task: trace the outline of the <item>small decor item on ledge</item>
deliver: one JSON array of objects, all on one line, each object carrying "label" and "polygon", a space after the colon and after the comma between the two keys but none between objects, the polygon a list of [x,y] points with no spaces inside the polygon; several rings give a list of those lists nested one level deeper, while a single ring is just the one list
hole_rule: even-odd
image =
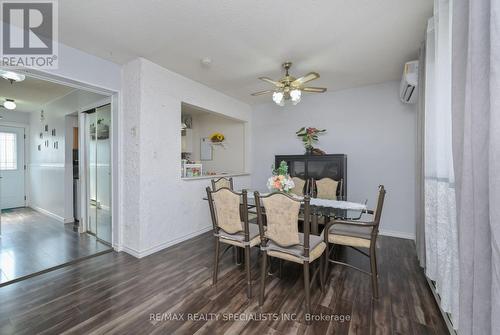
[{"label": "small decor item on ledge", "polygon": [[311,153],[313,155],[322,156],[320,155],[325,155],[326,153],[322,150],[318,148],[312,148]]},{"label": "small decor item on ledge", "polygon": [[[304,146],[306,150],[306,154],[312,154],[314,149],[313,144],[317,142],[318,142],[318,135],[323,133],[326,132],[326,129],[319,129],[312,127],[301,127],[296,133],[296,135],[302,139],[303,143]],[[318,154],[324,154],[324,152],[318,149],[320,153],[315,153]]]},{"label": "small decor item on ledge", "polygon": [[268,179],[267,186],[271,192],[276,191],[288,193],[292,189],[296,186],[295,185],[292,179],[288,173],[288,167],[286,161],[282,161],[277,169],[273,168],[272,172],[273,176]]},{"label": "small decor item on ledge", "polygon": [[210,134],[210,139],[212,143],[222,143],[225,139],[224,135],[222,133],[216,132],[211,135]]},{"label": "small decor item on ledge", "polygon": [[216,132],[209,136],[211,145],[217,145],[223,147],[225,150],[225,137],[222,133]]}]

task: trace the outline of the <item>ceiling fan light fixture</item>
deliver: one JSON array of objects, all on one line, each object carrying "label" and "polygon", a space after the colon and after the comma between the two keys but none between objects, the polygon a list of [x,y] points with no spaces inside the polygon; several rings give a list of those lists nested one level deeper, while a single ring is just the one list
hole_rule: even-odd
[{"label": "ceiling fan light fixture", "polygon": [[250,94],[253,96],[258,96],[269,93],[272,93],[272,98],[275,103],[280,106],[284,106],[286,102],[288,105],[290,102],[294,105],[298,104],[301,101],[302,91],[309,93],[323,93],[328,89],[320,87],[304,87],[305,84],[320,77],[320,75],[316,72],[310,72],[302,77],[296,78],[288,73],[292,63],[290,62],[286,62],[282,65],[285,70],[285,76],[278,80],[274,80],[268,77],[259,77],[258,79],[275,86],[274,90],[266,90],[257,92]]},{"label": "ceiling fan light fixture", "polygon": [[13,110],[16,108],[16,102],[15,104],[14,100],[10,99],[6,99],[6,100],[3,104],[3,105],[6,109]]},{"label": "ceiling fan light fixture", "polygon": [[280,106],[284,106],[284,93],[279,91],[273,93],[272,98],[275,103]]},{"label": "ceiling fan light fixture", "polygon": [[301,100],[301,90],[297,89],[294,89],[290,91],[290,97],[292,101],[293,105],[294,105],[298,104]]},{"label": "ceiling fan light fixture", "polygon": [[19,82],[25,80],[25,75],[10,71],[2,70],[0,70],[0,76],[5,79],[10,81],[11,83],[15,82]]}]

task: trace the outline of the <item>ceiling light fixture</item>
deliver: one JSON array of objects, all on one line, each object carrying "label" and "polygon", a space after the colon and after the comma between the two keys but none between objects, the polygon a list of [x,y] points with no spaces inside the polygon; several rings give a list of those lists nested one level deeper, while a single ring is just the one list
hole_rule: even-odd
[{"label": "ceiling light fixture", "polygon": [[297,89],[295,89],[290,91],[290,97],[292,101],[293,105],[294,105],[298,104],[301,100],[301,90]]},{"label": "ceiling light fixture", "polygon": [[13,82],[20,82],[24,80],[25,80],[25,75],[16,73],[17,72],[8,71],[4,70],[0,70],[0,76],[5,79],[10,81],[12,85]]},{"label": "ceiling light fixture", "polygon": [[284,106],[284,93],[279,91],[273,93],[272,98],[273,100],[277,105]]},{"label": "ceiling light fixture", "polygon": [[6,100],[3,104],[3,106],[7,109],[12,110],[16,108],[16,102],[15,104],[14,100],[10,99],[6,99]]},{"label": "ceiling light fixture", "polygon": [[210,67],[212,62],[211,58],[207,57],[200,59],[200,61],[201,65],[206,68]]},{"label": "ceiling light fixture", "polygon": [[328,89],[320,87],[304,87],[304,84],[319,78],[319,74],[315,72],[311,72],[304,76],[299,78],[295,78],[289,74],[289,70],[292,64],[291,62],[286,62],[282,65],[285,70],[285,76],[277,81],[267,77],[259,77],[259,79],[275,86],[275,90],[268,90],[257,92],[250,95],[255,96],[272,93],[272,98],[275,103],[280,106],[284,106],[286,101],[290,101],[294,105],[298,104],[301,100],[302,92],[319,93],[325,92]]}]

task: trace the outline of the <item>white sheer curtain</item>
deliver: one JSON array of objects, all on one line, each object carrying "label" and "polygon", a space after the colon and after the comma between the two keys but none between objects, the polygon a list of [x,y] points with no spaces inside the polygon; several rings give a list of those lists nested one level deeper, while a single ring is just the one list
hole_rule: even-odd
[{"label": "white sheer curtain", "polygon": [[459,282],[458,259],[458,241],[456,216],[455,183],[453,164],[452,148],[451,87],[451,8],[449,0],[436,0],[434,6],[434,17],[429,20],[426,41],[425,110],[425,228],[426,263],[426,275],[436,283],[436,289],[441,298],[441,308],[450,314],[454,327],[458,327],[458,306]]}]

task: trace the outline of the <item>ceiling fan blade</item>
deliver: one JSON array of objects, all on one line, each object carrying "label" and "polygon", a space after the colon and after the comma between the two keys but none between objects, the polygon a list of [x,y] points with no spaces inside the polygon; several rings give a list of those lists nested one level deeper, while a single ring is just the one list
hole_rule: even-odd
[{"label": "ceiling fan blade", "polygon": [[282,83],[271,79],[272,78],[264,77],[259,77],[258,79],[262,80],[263,81],[267,82],[278,87],[282,87],[283,85]]},{"label": "ceiling fan blade", "polygon": [[326,89],[328,88],[314,87],[305,87],[301,90],[305,92],[318,93],[322,93],[328,90]]},{"label": "ceiling fan blade", "polygon": [[272,90],[264,90],[266,91],[261,91],[250,94],[253,96],[256,96],[266,94],[275,92]]},{"label": "ceiling fan blade", "polygon": [[304,76],[296,79],[290,84],[293,86],[300,86],[308,82],[319,78],[320,76],[318,73],[314,72],[310,72]]}]

